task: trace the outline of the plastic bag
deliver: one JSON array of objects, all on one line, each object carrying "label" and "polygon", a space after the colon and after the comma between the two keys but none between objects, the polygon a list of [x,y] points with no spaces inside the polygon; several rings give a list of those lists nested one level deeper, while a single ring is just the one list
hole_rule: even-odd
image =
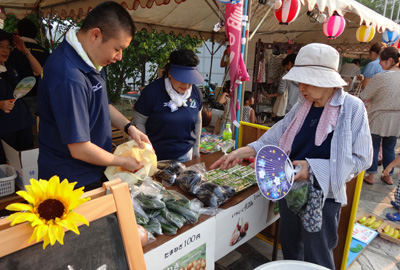
[{"label": "plastic bag", "polygon": [[213,183],[207,182],[202,182],[196,192],[196,197],[207,206],[218,208],[220,205],[226,201],[235,194],[235,192],[234,188],[227,186],[221,186]]},{"label": "plastic bag", "polygon": [[166,204],[167,208],[172,212],[174,212],[184,216],[189,223],[196,223],[198,220],[200,213],[193,210],[189,207],[189,208],[186,207],[176,203],[172,201],[167,201]]},{"label": "plastic bag", "polygon": [[180,162],[175,160],[163,160],[157,162],[157,168],[160,170],[168,170],[172,173],[178,175],[185,169],[186,169],[186,166]]},{"label": "plastic bag", "polygon": [[108,180],[120,179],[127,182],[130,186],[136,183],[136,182],[154,174],[157,168],[157,158],[150,144],[143,143],[144,149],[139,148],[138,144],[132,140],[118,146],[114,152],[115,155],[123,157],[129,156],[133,157],[140,162],[143,162],[144,167],[134,173],[126,170],[119,166],[108,166],[104,173]]},{"label": "plastic bag", "polygon": [[180,228],[185,224],[186,220],[183,215],[170,211],[166,208],[162,208],[160,212],[163,217],[172,224]]},{"label": "plastic bag", "polygon": [[174,173],[168,169],[163,169],[165,170],[160,170],[156,172],[155,176],[160,179],[162,180],[163,185],[168,186],[169,186],[175,183],[176,177],[177,179],[177,174]]},{"label": "plastic bag", "polygon": [[167,202],[173,202],[182,206],[189,208],[190,206],[190,200],[182,194],[174,190],[165,190],[163,194],[163,196],[162,201]]},{"label": "plastic bag", "polygon": [[294,182],[290,191],[285,197],[287,204],[288,208],[292,211],[297,214],[300,210],[304,209],[308,202],[309,189],[310,181],[308,180],[297,180],[299,181],[294,181]]},{"label": "plastic bag", "polygon": [[154,235],[162,235],[162,230],[160,222],[155,218],[154,217],[150,217],[148,224],[142,225],[147,231],[152,233]]},{"label": "plastic bag", "polygon": [[137,223],[137,224],[144,225],[148,223],[149,222],[149,218],[143,209],[140,204],[136,199],[132,197],[133,198],[131,198],[134,210]]},{"label": "plastic bag", "polygon": [[205,207],[204,204],[198,199],[196,198],[190,201],[190,209],[196,213],[212,216],[216,215],[220,210],[218,208],[212,207]]},{"label": "plastic bag", "polygon": [[189,193],[193,195],[195,195],[200,182],[205,181],[203,175],[199,172],[195,170],[189,169],[185,169],[187,170],[182,171],[176,180],[176,184],[184,191]]}]

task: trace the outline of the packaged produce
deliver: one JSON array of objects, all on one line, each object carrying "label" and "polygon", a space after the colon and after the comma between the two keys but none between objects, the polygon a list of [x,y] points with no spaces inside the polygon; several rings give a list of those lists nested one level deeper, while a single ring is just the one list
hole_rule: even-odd
[{"label": "packaged produce", "polygon": [[167,201],[166,204],[167,208],[172,212],[174,212],[184,216],[189,223],[196,223],[200,214],[199,213],[192,210],[179,204],[177,204],[172,201]]},{"label": "packaged produce", "polygon": [[177,213],[172,212],[167,209],[168,208],[162,208],[160,212],[163,217],[172,224],[180,228],[185,224],[186,220],[183,216]]},{"label": "packaged produce", "polygon": [[309,187],[310,181],[306,180],[297,180],[299,181],[294,181],[294,182],[290,191],[286,196],[285,198],[287,203],[288,208],[295,213],[297,213],[306,206],[308,201]]},{"label": "packaged produce", "polygon": [[160,214],[158,215],[156,215],[155,218],[160,222],[162,229],[162,231],[166,234],[173,235],[177,234],[178,227],[174,225],[167,220]]},{"label": "packaged produce", "polygon": [[147,231],[152,233],[154,235],[162,235],[162,230],[160,222],[156,218],[152,217],[150,217],[148,223],[143,225],[143,227],[147,229]]},{"label": "packaged produce", "polygon": [[206,205],[218,208],[219,206],[235,194],[235,190],[231,187],[227,186],[220,186],[216,184],[208,182],[202,182],[199,186],[199,187],[196,191],[196,197],[202,202]]},{"label": "packaged produce", "polygon": [[141,207],[145,210],[160,210],[164,208],[165,207],[165,203],[159,199],[159,198],[143,194],[144,193],[139,193],[136,197]]},{"label": "packaged produce", "polygon": [[165,170],[160,170],[156,172],[155,176],[160,179],[162,180],[163,184],[166,183],[166,185],[170,185],[174,184],[177,177],[177,174],[176,174],[172,172],[168,169],[163,169]]},{"label": "packaged produce", "polygon": [[195,170],[189,169],[185,169],[187,170],[182,171],[176,180],[176,184],[184,191],[189,193],[195,195],[196,191],[196,189],[200,183],[201,181],[205,181],[201,173]]},{"label": "packaged produce", "polygon": [[186,166],[180,162],[175,160],[163,160],[157,162],[157,168],[160,170],[168,170],[172,173],[177,175],[186,168]]},{"label": "packaged produce", "polygon": [[138,201],[134,198],[132,198],[132,202],[134,210],[137,223],[138,224],[143,225],[148,223],[149,222],[149,218],[143,209]]},{"label": "packaged produce", "polygon": [[174,202],[172,203],[178,204],[187,208],[191,207],[190,206],[190,200],[187,198],[182,194],[174,190],[165,190],[165,193],[164,191],[163,196],[162,201],[167,202]]}]

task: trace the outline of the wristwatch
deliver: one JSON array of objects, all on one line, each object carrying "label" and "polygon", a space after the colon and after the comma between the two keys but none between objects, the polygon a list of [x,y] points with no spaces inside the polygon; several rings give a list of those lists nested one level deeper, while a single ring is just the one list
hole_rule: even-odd
[{"label": "wristwatch", "polygon": [[130,122],[128,123],[124,126],[124,129],[125,133],[129,135],[129,134],[128,130],[130,126],[135,126]]}]

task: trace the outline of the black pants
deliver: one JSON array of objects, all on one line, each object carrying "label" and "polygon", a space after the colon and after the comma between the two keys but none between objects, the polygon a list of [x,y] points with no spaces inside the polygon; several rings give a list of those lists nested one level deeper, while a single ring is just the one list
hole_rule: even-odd
[{"label": "black pants", "polygon": [[[0,139],[4,141],[9,145],[15,149],[15,150],[20,151],[31,149],[34,147],[34,142],[33,137],[32,128],[30,125],[29,127],[21,130],[10,133],[5,135],[0,135]],[[5,164],[6,162],[6,157],[1,142],[0,144],[0,164]]]}]

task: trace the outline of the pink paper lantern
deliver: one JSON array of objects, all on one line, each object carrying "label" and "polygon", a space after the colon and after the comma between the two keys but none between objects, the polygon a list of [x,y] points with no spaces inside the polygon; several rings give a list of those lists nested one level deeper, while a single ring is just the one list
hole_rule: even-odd
[{"label": "pink paper lantern", "polygon": [[342,34],[344,30],[346,24],[345,19],[341,16],[337,14],[334,14],[326,20],[323,24],[323,31],[325,35],[326,35],[328,39],[334,39]]},{"label": "pink paper lantern", "polygon": [[279,22],[279,24],[285,25],[289,25],[288,24],[296,19],[299,13],[301,7],[300,2],[300,0],[283,0],[281,5],[279,9],[275,9],[275,15]]}]

